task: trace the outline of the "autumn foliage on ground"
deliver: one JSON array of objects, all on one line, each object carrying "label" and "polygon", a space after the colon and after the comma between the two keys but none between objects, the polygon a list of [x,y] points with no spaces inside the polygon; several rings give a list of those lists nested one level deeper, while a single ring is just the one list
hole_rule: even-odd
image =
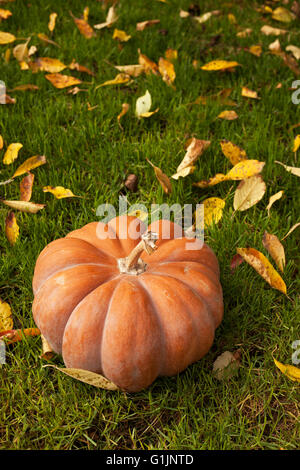
[{"label": "autumn foliage on ground", "polygon": [[[298,447],[300,360],[299,297],[299,183],[300,121],[298,97],[300,66],[298,35],[300,20],[300,2],[292,1],[245,2],[146,0],[117,1],[53,2],[0,1],[0,159],[1,224],[0,345],[7,355],[0,365],[0,447],[12,449],[294,449]],[[102,203],[118,205],[120,197],[127,200],[128,212],[147,222],[147,213],[135,209],[135,204],[188,204],[204,204],[205,241],[215,250],[220,262],[225,309],[223,324],[217,330],[214,346],[208,355],[176,377],[158,379],[150,388],[131,397],[100,376],[84,376],[65,370],[61,358],[55,355],[34,324],[31,311],[33,297],[31,285],[35,260],[46,244],[97,218],[96,209]],[[198,228],[196,214],[191,230]]]}]

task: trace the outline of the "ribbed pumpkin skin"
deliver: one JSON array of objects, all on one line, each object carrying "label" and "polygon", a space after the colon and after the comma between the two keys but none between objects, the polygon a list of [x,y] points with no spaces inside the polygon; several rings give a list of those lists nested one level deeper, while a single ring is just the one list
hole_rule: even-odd
[{"label": "ribbed pumpkin skin", "polygon": [[[66,366],[94,371],[103,375],[124,390],[135,392],[147,387],[159,376],[172,376],[183,370],[190,364],[197,361],[207,353],[213,342],[215,330],[222,320],[223,312],[223,301],[222,290],[219,280],[219,268],[216,256],[205,243],[202,247],[199,241],[194,241],[194,250],[186,249],[186,244],[192,241],[183,237],[179,226],[168,221],[157,221],[147,228],[159,234],[158,249],[150,256],[143,252],[142,258],[147,264],[146,272],[138,275],[120,274],[116,259],[126,257],[141,240],[140,236],[135,240],[129,237],[126,225],[135,224],[138,232],[142,233],[147,229],[137,218],[122,215],[106,224],[94,222],[70,233],[65,237],[50,243],[40,254],[36,264],[33,281],[34,298],[33,307],[34,320],[54,351],[62,355]],[[100,239],[105,230],[117,234],[117,239]],[[162,232],[170,228],[170,240],[162,239]]]}]

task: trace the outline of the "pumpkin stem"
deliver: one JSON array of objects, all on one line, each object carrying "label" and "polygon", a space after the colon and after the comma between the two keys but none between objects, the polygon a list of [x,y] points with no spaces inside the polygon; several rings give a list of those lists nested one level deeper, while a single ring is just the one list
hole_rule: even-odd
[{"label": "pumpkin stem", "polygon": [[118,260],[119,268],[121,273],[134,274],[139,274],[145,271],[146,265],[140,257],[144,250],[150,255],[154,252],[157,248],[155,244],[158,238],[158,234],[154,232],[149,231],[142,235],[142,240],[140,241],[126,258],[122,258]]}]

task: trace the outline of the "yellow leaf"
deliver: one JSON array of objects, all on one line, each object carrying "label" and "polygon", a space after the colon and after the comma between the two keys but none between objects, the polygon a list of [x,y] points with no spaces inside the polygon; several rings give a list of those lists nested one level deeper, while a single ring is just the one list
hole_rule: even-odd
[{"label": "yellow leaf", "polygon": [[238,114],[233,110],[225,110],[221,112],[217,117],[218,118],[226,120],[234,120],[238,118]]},{"label": "yellow leaf", "polygon": [[52,367],[57,370],[75,379],[90,385],[100,388],[108,390],[118,390],[118,387],[112,382],[107,379],[103,376],[87,370],[71,368],[60,368],[51,364],[48,364],[42,367]]},{"label": "yellow leaf", "polygon": [[28,173],[28,175],[23,178],[20,183],[20,200],[23,201],[30,201],[32,193],[32,188],[34,180],[34,176],[32,173]]},{"label": "yellow leaf", "polygon": [[178,167],[177,166],[176,174],[172,175],[172,178],[176,180],[181,176],[182,177],[186,176],[191,173],[194,169],[193,165],[195,162],[210,144],[210,141],[193,138],[187,149],[186,153],[182,161]]},{"label": "yellow leaf", "polygon": [[113,35],[113,39],[116,39],[122,42],[127,42],[130,38],[131,40],[131,35],[128,35],[125,31],[117,29],[115,29]]},{"label": "yellow leaf", "polygon": [[159,72],[157,64],[150,59],[145,55],[140,52],[140,49],[138,49],[139,57],[139,64],[143,66],[144,68],[145,73],[147,74],[151,72],[155,74],[156,75],[158,75]]},{"label": "yellow leaf", "polygon": [[240,64],[235,61],[217,60],[213,61],[212,61],[206,64],[201,67],[202,70],[213,71],[224,70],[233,68],[237,66],[240,66]]},{"label": "yellow leaf", "polygon": [[269,198],[269,202],[266,208],[268,212],[268,217],[270,214],[270,209],[274,202],[280,199],[285,191],[281,190]]},{"label": "yellow leaf", "polygon": [[277,161],[274,162],[278,164],[279,164],[285,168],[285,170],[299,177],[300,177],[300,167],[298,168],[299,167],[294,167],[286,165],[281,162]]},{"label": "yellow leaf", "polygon": [[255,175],[251,177],[241,181],[237,188],[235,192],[233,204],[235,211],[243,211],[248,209],[260,201],[264,195],[266,190],[266,186],[261,176],[262,175]]},{"label": "yellow leaf", "polygon": [[0,134],[0,151],[2,149],[4,145],[3,138]]},{"label": "yellow leaf", "polygon": [[79,84],[81,83],[81,80],[72,76],[64,75],[57,73],[53,73],[45,76],[45,78],[51,82],[53,86],[59,89],[61,89]]},{"label": "yellow leaf", "polygon": [[152,164],[148,159],[146,159],[151,166],[153,167],[156,177],[161,185],[163,189],[166,194],[170,194],[172,192],[172,188],[171,183],[167,175],[163,173],[161,169]]},{"label": "yellow leaf", "polygon": [[142,31],[146,28],[153,25],[160,23],[160,20],[158,19],[154,19],[156,20],[148,20],[141,22],[137,23],[136,26],[136,30],[138,31]]},{"label": "yellow leaf", "polygon": [[28,52],[29,54],[28,47],[27,47],[30,40],[30,37],[25,43],[19,44],[13,48],[13,54],[16,59],[20,62],[28,60]]},{"label": "yellow leaf", "polygon": [[299,150],[300,144],[300,134],[299,134],[295,137],[293,147],[293,152],[297,152],[298,148]]},{"label": "yellow leaf", "polygon": [[53,31],[55,27],[57,15],[57,13],[53,12],[55,13],[51,13],[49,17],[48,28],[50,32],[54,32]]},{"label": "yellow leaf", "polygon": [[9,145],[6,151],[3,159],[3,163],[7,165],[10,164],[17,159],[19,150],[24,146],[20,143],[13,143]]},{"label": "yellow leaf", "polygon": [[242,180],[248,178],[257,174],[261,172],[265,164],[266,163],[255,160],[243,160],[234,166],[226,175],[221,173],[216,174],[216,175],[208,180],[201,181],[197,183],[193,185],[201,188],[204,188],[208,186],[213,186],[223,181],[232,180]]},{"label": "yellow leaf", "polygon": [[83,11],[83,19],[86,21],[88,21],[89,13],[89,7],[85,7]]},{"label": "yellow leaf", "polygon": [[288,23],[294,20],[296,17],[295,15],[285,8],[283,7],[277,7],[272,13],[272,18],[275,20],[282,22]]},{"label": "yellow leaf", "polygon": [[13,175],[13,178],[21,175],[25,173],[46,163],[46,158],[43,154],[42,156],[38,155],[40,156],[34,156],[29,158],[19,166]]},{"label": "yellow leaf", "polygon": [[31,202],[12,200],[1,200],[2,203],[14,209],[22,211],[22,212],[35,213],[44,208],[46,206],[43,204],[38,204]]},{"label": "yellow leaf", "polygon": [[0,299],[0,332],[3,331],[9,330],[13,328],[13,322],[11,308],[8,303],[4,302]]},{"label": "yellow leaf", "polygon": [[260,56],[262,53],[262,46],[258,45],[253,45],[249,48],[249,52],[254,55],[260,57]]},{"label": "yellow leaf", "polygon": [[229,141],[224,139],[220,143],[223,154],[227,157],[232,164],[232,165],[236,165],[238,163],[242,161],[247,160],[246,152],[238,146],[235,144]]},{"label": "yellow leaf", "polygon": [[18,238],[19,234],[19,227],[17,223],[15,215],[13,212],[9,212],[5,220],[5,233],[8,240],[11,245],[13,246],[16,242]]},{"label": "yellow leaf", "polygon": [[131,106],[127,103],[123,103],[122,106],[122,110],[121,112],[117,117],[118,122],[120,125],[120,121],[123,116],[127,113],[130,107]]},{"label": "yellow leaf", "polygon": [[63,70],[68,67],[59,60],[54,58],[44,57],[40,57],[35,60],[35,61],[30,63],[30,67],[34,72],[38,71],[42,71],[51,73],[55,74]]},{"label": "yellow leaf", "polygon": [[193,19],[197,21],[197,22],[201,24],[207,21],[214,15],[218,15],[220,12],[220,10],[215,10],[213,11],[207,12],[203,14],[200,16],[194,16]]},{"label": "yellow leaf", "polygon": [[95,36],[95,32],[94,32],[92,27],[90,26],[86,20],[79,18],[72,17],[81,34],[88,39],[89,39]]},{"label": "yellow leaf", "polygon": [[172,63],[161,57],[159,60],[158,65],[159,71],[162,77],[163,81],[165,81],[171,87],[176,77],[174,66]]},{"label": "yellow leaf", "polygon": [[10,17],[11,15],[12,17],[12,15],[11,11],[5,9],[1,9],[0,7],[0,22],[2,18],[3,19],[6,19]]},{"label": "yellow leaf", "polygon": [[262,253],[257,250],[253,248],[237,248],[237,253],[249,264],[257,271],[259,275],[263,277],[266,282],[267,282],[274,288],[285,294],[287,291],[285,283],[281,277],[268,260]]},{"label": "yellow leaf", "polygon": [[286,34],[287,32],[287,30],[280,29],[278,28],[274,28],[268,25],[264,25],[263,27],[262,25],[261,32],[264,34],[268,36],[269,35],[273,35],[278,36],[282,34]]},{"label": "yellow leaf", "polygon": [[94,28],[99,30],[104,28],[107,27],[111,27],[113,23],[117,21],[118,17],[116,14],[115,8],[113,4],[113,6],[109,8],[105,23],[99,23],[101,24],[94,25]]},{"label": "yellow leaf", "polygon": [[137,99],[136,102],[136,116],[139,118],[145,118],[149,117],[158,111],[158,108],[154,111],[151,112],[150,110],[152,103],[151,95],[150,94],[148,90],[147,90],[145,94]]},{"label": "yellow leaf", "polygon": [[266,231],[265,230],[263,237],[262,243],[273,259],[278,267],[282,272],[284,271],[285,263],[286,263],[285,258],[285,253],[283,245],[280,242],[276,235],[271,234]]},{"label": "yellow leaf", "polygon": [[177,59],[178,57],[178,51],[170,48],[165,51],[165,58],[169,61],[173,61]]},{"label": "yellow leaf", "polygon": [[275,359],[274,357],[273,359],[275,364],[279,370],[291,380],[293,381],[300,382],[300,369],[295,367],[295,366],[283,364]]},{"label": "yellow leaf", "polygon": [[65,189],[64,187],[60,186],[55,187],[49,186],[43,187],[43,189],[44,192],[49,192],[51,193],[58,199],[70,197],[76,197],[70,189]]},{"label": "yellow leaf", "polygon": [[133,77],[137,77],[142,73],[145,71],[144,66],[139,64],[135,64],[133,65],[115,66],[116,69],[121,72],[129,75]]},{"label": "yellow leaf", "polygon": [[16,37],[12,34],[6,32],[0,31],[0,45],[8,44],[14,42],[16,39]]},{"label": "yellow leaf", "polygon": [[258,96],[256,91],[251,90],[248,88],[244,86],[242,88],[242,96],[249,98],[256,99],[261,99]]},{"label": "yellow leaf", "polygon": [[225,202],[223,199],[215,197],[211,197],[203,201],[204,209],[204,224],[206,227],[211,225],[213,224],[217,224],[222,217],[223,213],[223,210],[225,206]]},{"label": "yellow leaf", "polygon": [[252,29],[248,28],[244,29],[246,30],[241,31],[236,34],[238,36],[236,37],[244,38],[248,36],[252,33]]},{"label": "yellow leaf", "polygon": [[130,77],[128,74],[124,73],[119,73],[113,80],[109,80],[97,86],[96,89],[105,86],[112,85],[116,85],[123,84],[129,82],[130,78]]},{"label": "yellow leaf", "polygon": [[300,60],[300,48],[296,46],[292,45],[288,45],[286,48],[286,51],[288,51],[292,53],[295,58],[295,59]]},{"label": "yellow leaf", "polygon": [[300,226],[300,222],[299,222],[295,224],[294,224],[290,230],[288,232],[282,239],[283,240],[287,238],[294,230]]},{"label": "yellow leaf", "polygon": [[41,333],[42,347],[42,353],[40,357],[42,359],[49,360],[53,357],[54,353],[54,352],[50,345],[44,336]]},{"label": "yellow leaf", "polygon": [[61,47],[58,44],[49,38],[48,38],[46,34],[40,33],[37,34],[37,35],[40,40],[47,43],[54,45],[58,47]]}]

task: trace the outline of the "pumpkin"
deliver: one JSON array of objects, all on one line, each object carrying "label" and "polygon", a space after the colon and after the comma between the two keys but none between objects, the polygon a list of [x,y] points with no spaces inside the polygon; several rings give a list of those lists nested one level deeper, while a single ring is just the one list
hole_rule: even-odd
[{"label": "pumpkin", "polygon": [[180,226],[166,220],[155,221],[147,229],[139,219],[131,216],[121,216],[113,219],[107,224],[100,222],[92,222],[60,239],[51,242],[40,254],[36,263],[33,280],[34,301],[33,306],[34,319],[42,334],[55,352],[61,354],[67,367],[89,370],[103,375],[123,390],[135,392],[147,387],[159,376],[172,376],[182,371],[189,365],[197,361],[207,353],[213,343],[215,330],[222,320],[223,312],[223,301],[222,290],[219,280],[219,267],[217,258],[211,248],[197,239],[186,238]]}]

